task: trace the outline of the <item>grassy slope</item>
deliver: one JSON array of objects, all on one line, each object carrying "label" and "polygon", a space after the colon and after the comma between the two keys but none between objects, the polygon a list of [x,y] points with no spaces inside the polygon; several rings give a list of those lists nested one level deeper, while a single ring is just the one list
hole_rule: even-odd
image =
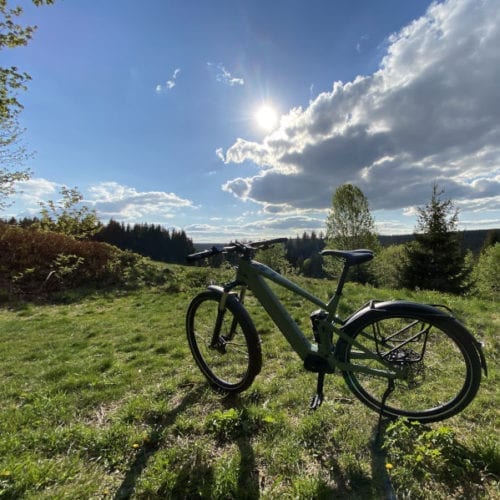
[{"label": "grassy slope", "polygon": [[[315,386],[315,376],[303,370],[301,364],[255,304],[249,304],[263,343],[264,367],[251,388],[237,398],[226,400],[209,390],[193,362],[184,335],[184,314],[190,299],[207,280],[218,279],[217,272],[174,267],[176,280],[161,289],[148,289],[126,294],[95,295],[70,304],[19,307],[0,310],[0,494],[7,498],[179,498],[200,496],[206,498],[329,498],[386,498],[394,487],[404,492],[404,485],[397,484],[398,468],[410,468],[409,462],[393,464],[392,485],[386,467],[387,457],[374,441],[378,416],[353,399],[339,376],[328,376],[325,389],[326,401],[319,410],[311,414],[307,407]],[[498,495],[498,445],[495,432],[498,421],[498,346],[496,338],[500,319],[495,303],[422,292],[404,295],[416,301],[448,304],[488,346],[489,378],[483,380],[480,394],[468,409],[445,423],[457,434],[450,451],[463,455],[470,471],[454,470],[455,477],[426,471],[426,480],[412,496],[440,498],[468,495],[487,498]],[[371,298],[393,298],[401,293],[348,285],[345,295],[348,303],[360,304]],[[284,299],[304,328],[308,329],[308,315],[313,308],[300,299]],[[332,283],[306,280],[302,281],[324,298],[333,288]],[[454,460],[444,454],[439,460]]]}]

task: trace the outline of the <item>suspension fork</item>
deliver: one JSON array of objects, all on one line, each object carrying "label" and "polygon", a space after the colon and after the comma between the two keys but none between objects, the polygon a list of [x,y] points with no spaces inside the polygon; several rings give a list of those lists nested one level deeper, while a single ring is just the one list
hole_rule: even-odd
[{"label": "suspension fork", "polygon": [[[220,344],[221,330],[226,310],[226,306],[229,295],[232,289],[241,284],[237,282],[232,282],[225,286],[219,302],[217,316],[211,343],[211,347],[216,347]],[[227,335],[224,336],[224,340],[228,341],[232,340],[236,332],[237,324],[237,318],[233,317],[230,329]],[[243,285],[239,294],[239,300],[241,304],[243,304],[247,288],[247,286]]]}]

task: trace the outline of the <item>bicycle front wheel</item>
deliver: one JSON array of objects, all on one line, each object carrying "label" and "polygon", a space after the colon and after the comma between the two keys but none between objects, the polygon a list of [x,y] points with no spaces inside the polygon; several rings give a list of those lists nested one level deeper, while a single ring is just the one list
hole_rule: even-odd
[{"label": "bicycle front wheel", "polygon": [[[452,318],[431,318],[417,314],[409,316],[389,316],[372,318],[352,333],[352,338],[372,353],[369,355],[358,347],[343,340],[338,343],[339,357],[342,361],[363,367],[380,370],[384,368],[380,360],[387,362],[397,370],[402,370],[404,377],[395,379],[392,392],[388,392],[388,378],[355,371],[343,371],[343,377],[354,395],[369,407],[389,417],[404,417],[422,422],[431,422],[446,419],[461,411],[472,401],[478,390],[481,378],[481,363],[475,348],[461,325]],[[386,390],[388,395],[385,403],[383,400]]]},{"label": "bicycle front wheel", "polygon": [[188,309],[186,321],[187,337],[192,354],[198,366],[213,388],[228,393],[235,393],[240,392],[249,387],[261,368],[261,350],[259,338],[254,326],[246,310],[235,297],[229,296],[223,311],[218,311],[222,293],[215,290],[211,290],[201,293],[193,299]]}]

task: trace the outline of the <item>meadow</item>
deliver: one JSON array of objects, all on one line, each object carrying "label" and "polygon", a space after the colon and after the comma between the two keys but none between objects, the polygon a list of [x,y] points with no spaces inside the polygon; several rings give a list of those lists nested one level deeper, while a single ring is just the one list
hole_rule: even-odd
[{"label": "meadow", "polygon": [[[238,397],[225,398],[211,390],[195,365],[185,337],[185,313],[191,298],[209,282],[223,281],[226,271],[171,265],[165,285],[129,291],[64,293],[50,303],[6,303],[0,309],[0,498],[204,498],[499,498],[498,399],[498,335],[500,316],[496,302],[429,292],[392,291],[351,284],[345,286],[343,316],[371,298],[401,298],[448,305],[484,343],[489,371],[474,402],[460,414],[448,420],[428,426],[383,422],[383,434],[377,435],[378,415],[353,398],[338,374],[326,376],[324,404],[314,413],[307,408],[315,389],[315,375],[303,370],[302,364],[256,303],[249,299],[249,308],[262,341],[263,368],[252,386]],[[306,331],[313,306],[300,299],[284,296],[283,300]],[[335,283],[298,277],[298,281],[324,298],[331,293]]]}]

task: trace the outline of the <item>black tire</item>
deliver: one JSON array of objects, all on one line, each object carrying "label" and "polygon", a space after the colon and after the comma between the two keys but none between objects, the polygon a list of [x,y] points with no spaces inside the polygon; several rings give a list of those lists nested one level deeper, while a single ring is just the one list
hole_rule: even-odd
[{"label": "black tire", "polygon": [[189,345],[194,358],[198,366],[213,388],[225,393],[235,393],[243,391],[251,385],[255,377],[260,371],[262,363],[260,340],[253,324],[246,310],[234,295],[229,296],[225,308],[219,335],[214,339],[214,331],[216,323],[221,293],[214,290],[208,290],[197,295],[192,301],[188,309],[186,320],[186,328]]},{"label": "black tire", "polygon": [[[475,396],[479,388],[481,377],[481,365],[479,356],[468,334],[460,324],[452,318],[433,318],[421,316],[417,313],[410,316],[392,315],[373,317],[369,318],[350,332],[350,336],[362,345],[380,356],[384,355],[395,366],[408,366],[408,376],[404,379],[396,379],[393,392],[389,394],[383,406],[382,399],[388,386],[388,379],[353,371],[344,371],[343,375],[347,384],[355,396],[370,408],[390,418],[403,417],[425,423],[443,420],[456,414],[465,408]],[[341,361],[383,370],[383,365],[376,360],[363,358],[362,350],[341,339],[337,346],[337,356]],[[427,336],[423,333],[402,347],[401,344],[412,336],[428,330]],[[375,339],[378,334],[378,344]]]}]

